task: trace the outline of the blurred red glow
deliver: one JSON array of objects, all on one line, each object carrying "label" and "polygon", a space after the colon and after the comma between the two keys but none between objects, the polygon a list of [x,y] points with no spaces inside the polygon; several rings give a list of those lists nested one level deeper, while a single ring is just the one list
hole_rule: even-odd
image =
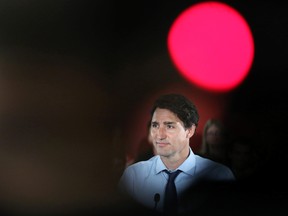
[{"label": "blurred red glow", "polygon": [[168,49],[173,62],[181,75],[190,82],[202,88],[213,91],[221,92],[231,90],[241,84],[248,74],[253,62],[254,54],[254,42],[252,34],[248,25],[244,18],[236,10],[225,4],[217,2],[207,2],[196,4],[183,11],[175,20],[170,29],[168,36]]}]

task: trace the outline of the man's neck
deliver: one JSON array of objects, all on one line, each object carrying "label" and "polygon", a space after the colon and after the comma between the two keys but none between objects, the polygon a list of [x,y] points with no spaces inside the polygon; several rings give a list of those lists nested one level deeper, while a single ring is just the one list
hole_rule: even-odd
[{"label": "man's neck", "polygon": [[189,156],[190,152],[190,148],[189,147],[187,152],[187,150],[184,152],[180,152],[183,154],[178,154],[172,155],[168,157],[160,156],[161,159],[164,164],[167,168],[169,170],[176,170]]}]

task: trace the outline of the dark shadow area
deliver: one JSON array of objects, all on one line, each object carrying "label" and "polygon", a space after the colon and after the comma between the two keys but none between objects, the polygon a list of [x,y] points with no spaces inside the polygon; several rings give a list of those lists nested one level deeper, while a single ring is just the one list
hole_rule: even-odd
[{"label": "dark shadow area", "polygon": [[[43,1],[29,0],[25,1],[4,0],[0,1],[0,216],[36,216],[152,215],[156,213],[141,206],[117,192],[117,184],[126,162],[125,150],[127,137],[137,132],[125,131],[127,119],[139,109],[137,102],[142,99],[176,83],[184,86],[188,84],[177,72],[167,52],[166,36],[172,22],[183,9],[199,1],[143,1],[139,2],[106,0],[84,2],[75,0]],[[287,176],[286,172],[288,163],[287,132],[287,99],[288,87],[285,74],[288,70],[287,52],[288,48],[287,9],[285,1],[247,1],[224,1],[235,7],[247,18],[255,38],[255,59],[250,74],[240,87],[229,93],[229,101],[225,112],[229,128],[235,135],[244,134],[256,140],[261,164],[252,176],[235,184],[215,185],[207,183],[187,191],[184,200],[190,211],[182,215],[242,215],[246,214],[286,216],[288,212]]]}]

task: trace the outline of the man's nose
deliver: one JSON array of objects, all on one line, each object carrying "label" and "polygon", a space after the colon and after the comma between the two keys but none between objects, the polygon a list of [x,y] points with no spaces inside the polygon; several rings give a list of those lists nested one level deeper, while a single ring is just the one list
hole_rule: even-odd
[{"label": "man's nose", "polygon": [[165,138],[166,138],[166,131],[164,127],[159,127],[158,133],[157,134],[158,138],[162,139]]}]

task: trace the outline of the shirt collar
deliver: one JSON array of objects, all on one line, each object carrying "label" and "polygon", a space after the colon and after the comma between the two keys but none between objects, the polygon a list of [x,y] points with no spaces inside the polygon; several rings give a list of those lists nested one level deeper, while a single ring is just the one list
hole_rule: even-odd
[{"label": "shirt collar", "polygon": [[[196,158],[195,160],[195,155],[190,147],[189,151],[189,155],[187,159],[176,169],[178,169],[185,173],[192,175],[193,175],[195,168],[195,164]],[[166,170],[167,169],[163,162],[162,161],[159,155],[157,155],[156,160],[156,165],[155,170],[156,174],[158,174],[164,170]]]}]

